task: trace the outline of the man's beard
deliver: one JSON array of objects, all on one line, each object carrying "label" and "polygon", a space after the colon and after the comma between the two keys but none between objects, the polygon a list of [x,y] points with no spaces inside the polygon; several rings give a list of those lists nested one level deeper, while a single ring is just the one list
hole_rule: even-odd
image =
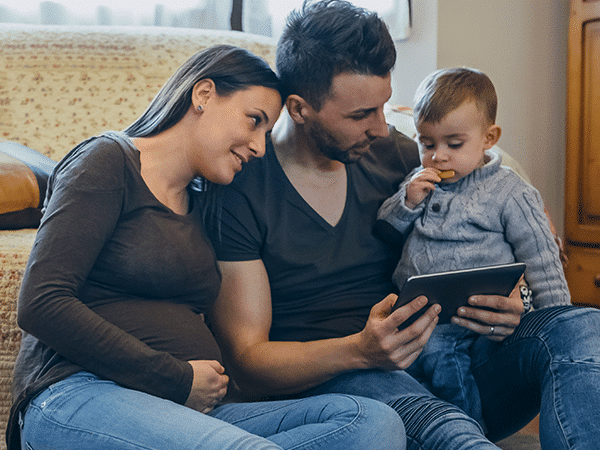
[{"label": "man's beard", "polygon": [[368,139],[362,142],[357,143],[346,149],[341,148],[340,142],[317,121],[309,122],[307,131],[310,137],[314,140],[315,144],[320,152],[329,159],[338,161],[347,164],[355,163],[367,152],[372,140]]}]

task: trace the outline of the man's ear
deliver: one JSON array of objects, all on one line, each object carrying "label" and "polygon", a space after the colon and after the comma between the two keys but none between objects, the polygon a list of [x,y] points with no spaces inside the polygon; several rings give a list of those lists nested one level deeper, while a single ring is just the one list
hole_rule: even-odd
[{"label": "man's ear", "polygon": [[214,81],[210,79],[204,79],[197,82],[194,86],[192,92],[192,105],[196,110],[200,106],[205,107],[209,99],[216,93]]},{"label": "man's ear", "polygon": [[299,124],[303,124],[307,116],[313,110],[310,106],[303,98],[297,95],[293,94],[288,96],[285,103],[287,109],[290,116],[295,122]]},{"label": "man's ear", "polygon": [[487,130],[485,136],[485,150],[489,149],[496,145],[500,138],[502,131],[500,126],[493,124]]}]

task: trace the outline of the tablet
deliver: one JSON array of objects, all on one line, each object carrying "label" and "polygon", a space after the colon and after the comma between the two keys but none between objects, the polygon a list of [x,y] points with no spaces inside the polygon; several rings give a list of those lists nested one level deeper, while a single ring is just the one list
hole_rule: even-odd
[{"label": "tablet", "polygon": [[437,303],[443,307],[439,317],[439,324],[450,323],[450,318],[455,315],[458,308],[468,304],[468,298],[473,295],[494,295],[509,296],[523,274],[526,266],[524,263],[511,263],[470,269],[414,276],[409,278],[401,289],[393,310],[402,306],[421,295],[428,297],[428,304],[401,325],[401,327],[406,327],[416,320],[431,305]]}]

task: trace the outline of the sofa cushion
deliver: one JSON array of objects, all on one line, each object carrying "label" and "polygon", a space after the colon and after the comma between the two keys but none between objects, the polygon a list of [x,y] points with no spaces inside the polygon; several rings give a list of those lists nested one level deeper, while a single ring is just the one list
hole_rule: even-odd
[{"label": "sofa cushion", "polygon": [[48,178],[57,162],[25,146],[12,142],[0,142],[0,229],[34,228],[38,226],[41,218],[41,210],[45,195]]}]

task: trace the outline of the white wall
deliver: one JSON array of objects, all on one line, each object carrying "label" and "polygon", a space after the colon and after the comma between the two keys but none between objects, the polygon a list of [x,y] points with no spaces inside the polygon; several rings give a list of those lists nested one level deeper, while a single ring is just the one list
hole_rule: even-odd
[{"label": "white wall", "polygon": [[438,0],[412,0],[412,27],[411,36],[406,40],[398,42],[396,46],[397,52],[397,61],[392,75],[393,95],[390,103],[413,106],[414,92],[422,80],[431,72],[437,68],[437,57],[438,41],[437,37],[438,19]]},{"label": "white wall", "polygon": [[560,234],[563,230],[564,200],[565,120],[566,72],[569,7],[569,0],[413,0],[413,34],[409,40],[398,43],[398,62],[393,76],[394,89],[393,102],[412,106],[412,96],[422,78],[436,68],[455,66],[468,66],[477,68],[489,75],[496,87],[499,96],[498,123],[504,130],[499,146],[510,154],[524,167],[535,187],[539,190]]}]

